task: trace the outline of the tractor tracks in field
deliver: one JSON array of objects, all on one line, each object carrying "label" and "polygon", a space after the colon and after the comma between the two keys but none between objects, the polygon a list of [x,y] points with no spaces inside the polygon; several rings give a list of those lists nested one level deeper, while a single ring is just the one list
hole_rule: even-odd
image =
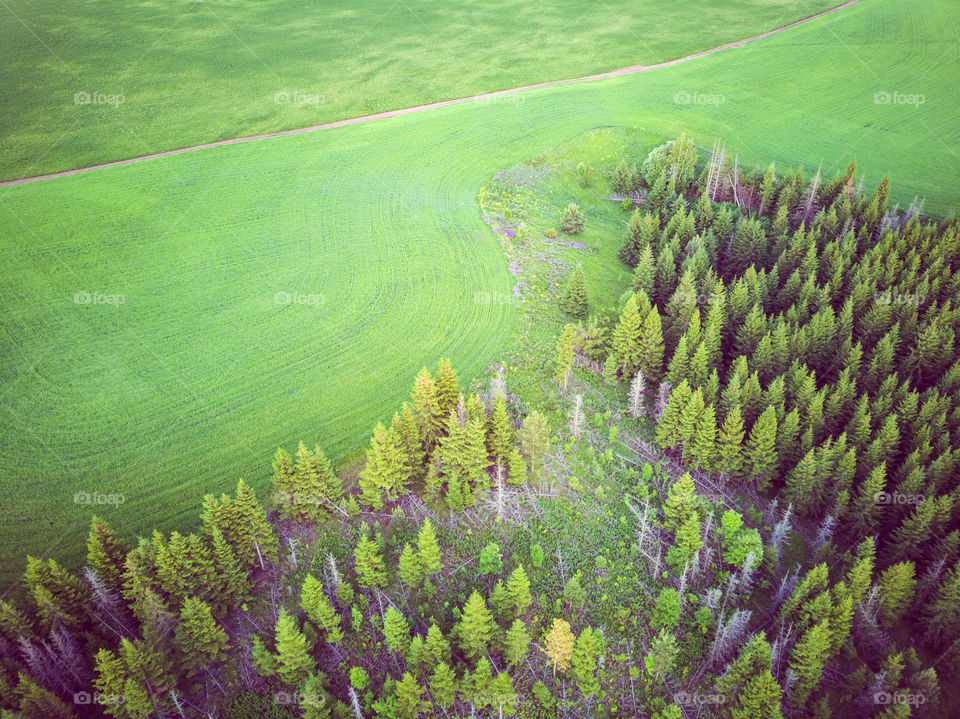
[{"label": "tractor tracks in field", "polygon": [[586,83],[604,79],[646,72],[687,62],[750,43],[782,32],[857,4],[861,0],[848,0],[842,4],[788,24],[765,32],[672,60],[650,65],[636,65],[587,76],[542,82],[468,97],[448,100],[335,121],[321,124],[223,140],[99,164],[87,167],[0,182],[0,187],[23,184],[73,175],[206,149],[324,130],[344,126],[365,123],[470,102],[480,102],[491,101],[496,98],[539,88],[578,83]]}]

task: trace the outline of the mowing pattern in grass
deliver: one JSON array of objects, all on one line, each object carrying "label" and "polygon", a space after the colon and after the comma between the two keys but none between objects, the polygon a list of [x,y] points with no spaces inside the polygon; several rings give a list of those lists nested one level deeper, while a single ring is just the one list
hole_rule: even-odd
[{"label": "mowing pattern in grass", "polygon": [[574,77],[640,63],[653,64],[781,26],[838,4],[840,0],[694,0],[681,4],[659,0],[642,4],[613,0],[597,3],[562,0],[545,5],[513,0],[481,0],[453,4],[444,0],[352,1],[348,6],[327,0],[259,2],[168,0],[158,3],[65,3],[61,0],[7,0],[0,7],[0,72],[6,96],[0,111],[0,180],[85,166],[233,137],[304,126],[544,81]]},{"label": "mowing pattern in grass", "polygon": [[[892,0],[872,0],[747,47],[648,74],[527,92],[518,105],[466,105],[323,132],[204,151],[0,190],[0,227],[5,261],[0,276],[3,310],[0,435],[5,439],[0,474],[8,503],[0,538],[6,579],[21,568],[20,552],[43,552],[60,539],[76,553],[91,507],[73,504],[76,491],[124,493],[125,505],[94,507],[128,532],[155,525],[163,529],[192,524],[199,494],[231,488],[240,475],[263,488],[275,446],[317,441],[341,459],[364,441],[376,419],[389,419],[419,366],[448,354],[465,375],[474,375],[504,348],[515,325],[515,313],[507,304],[473,304],[477,292],[509,294],[513,281],[476,205],[477,190],[498,171],[595,126],[643,126],[638,143],[687,130],[703,146],[719,136],[748,163],[808,164],[812,173],[822,157],[844,165],[853,153],[871,185],[892,171],[895,201],[926,193],[928,210],[946,212],[960,195],[960,109],[949,100],[959,52],[952,40],[960,26],[954,4],[945,0],[910,7]],[[74,292],[124,293],[122,305],[75,305]],[[923,105],[873,104],[875,91],[925,94]],[[326,304],[273,304],[276,292],[324,294]],[[723,94],[721,105],[674,104],[676,92]]]}]

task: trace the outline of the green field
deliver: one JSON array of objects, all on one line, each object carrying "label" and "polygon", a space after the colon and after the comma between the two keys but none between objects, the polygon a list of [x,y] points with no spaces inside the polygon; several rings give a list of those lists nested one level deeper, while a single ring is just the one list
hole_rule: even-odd
[{"label": "green field", "polygon": [[[22,552],[53,553],[75,563],[91,509],[73,504],[76,491],[125,494],[123,506],[96,509],[130,533],[155,526],[162,530],[192,523],[201,494],[231,488],[239,476],[265,488],[275,447],[318,441],[337,459],[356,451],[378,419],[385,419],[407,394],[416,369],[448,355],[464,377],[474,377],[508,346],[518,318],[511,305],[475,303],[476,293],[508,294],[513,284],[499,248],[480,218],[476,192],[493,174],[598,126],[632,126],[643,145],[685,131],[706,147],[718,136],[744,163],[818,166],[831,175],[854,154],[869,186],[891,172],[894,201],[926,196],[926,210],[941,214],[956,208],[960,189],[960,109],[951,98],[958,67],[960,14],[950,0],[915,3],[867,0],[851,8],[736,50],[650,73],[526,92],[508,104],[466,104],[355,126],[203,151],[0,190],[3,389],[0,434],[5,440],[0,469],[8,507],[0,536],[6,580],[22,567]],[[75,305],[77,292],[123,293],[121,306]],[[874,103],[875,92],[923,94],[920,106]],[[275,304],[276,292],[324,295],[321,306]],[[723,95],[723,104],[676,103],[677,93]]]},{"label": "green field", "polygon": [[[259,2],[168,0],[159,3],[67,2],[60,0],[5,0],[0,6],[0,72],[6,96],[0,110],[0,179],[30,176],[235,137],[304,126],[523,85],[668,60],[777,27],[839,4],[839,0],[697,0],[680,4],[668,2],[631,3],[620,0],[590,4],[569,0],[544,5],[512,0],[452,4],[441,0],[354,1],[347,6],[327,0]],[[91,104],[75,104],[76,93],[89,93]],[[93,93],[102,93],[104,102],[97,104]]]}]

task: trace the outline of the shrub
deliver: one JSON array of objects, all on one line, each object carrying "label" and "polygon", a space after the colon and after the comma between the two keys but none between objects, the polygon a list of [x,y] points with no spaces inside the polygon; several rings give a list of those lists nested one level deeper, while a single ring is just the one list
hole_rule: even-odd
[{"label": "shrub", "polygon": [[571,203],[564,210],[561,215],[560,228],[565,234],[574,235],[581,233],[584,228],[584,217],[577,204]]},{"label": "shrub", "polygon": [[620,204],[621,209],[625,212],[629,212],[633,210],[633,202],[631,198],[624,198]]}]

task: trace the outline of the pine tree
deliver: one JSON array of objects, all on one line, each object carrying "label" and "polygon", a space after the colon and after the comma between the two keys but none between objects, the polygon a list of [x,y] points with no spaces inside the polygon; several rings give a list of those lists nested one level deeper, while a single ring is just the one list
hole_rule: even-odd
[{"label": "pine tree", "polygon": [[582,265],[577,265],[571,273],[567,281],[560,303],[560,307],[563,312],[575,318],[585,319],[588,314],[588,298]]},{"label": "pine tree", "polygon": [[407,671],[403,676],[401,681],[396,684],[395,695],[397,716],[401,719],[416,719],[423,708],[422,694],[424,690],[417,682],[414,676]]},{"label": "pine tree", "polygon": [[440,572],[443,567],[442,555],[436,537],[432,522],[427,517],[420,528],[417,541],[417,554],[421,568],[426,576],[432,576]]},{"label": "pine tree", "polygon": [[440,662],[436,667],[430,678],[430,690],[434,701],[443,711],[452,706],[456,697],[456,677],[453,669],[446,662]]},{"label": "pine tree", "polygon": [[355,550],[355,565],[360,586],[369,588],[385,586],[387,581],[383,557],[380,554],[376,542],[362,534]]},{"label": "pine tree", "polygon": [[526,626],[520,618],[515,620],[506,634],[505,643],[505,654],[507,662],[510,666],[519,666],[522,662],[527,652],[530,641],[530,637],[527,631]]},{"label": "pine tree", "polygon": [[406,486],[410,478],[410,471],[403,454],[398,438],[392,429],[388,430],[378,422],[366,453],[366,464],[360,475],[359,481],[362,492],[361,498],[364,503],[376,509],[382,509],[384,505],[384,494],[388,500],[394,500]]},{"label": "pine tree", "polygon": [[591,627],[587,626],[580,634],[574,645],[571,660],[571,664],[577,684],[585,698],[591,698],[599,692],[600,686],[596,673],[597,667],[597,662],[602,650],[602,642],[594,633]]},{"label": "pine tree", "polygon": [[569,668],[575,642],[575,637],[571,631],[569,622],[559,618],[554,618],[550,631],[545,635],[544,647],[553,667],[554,675],[558,670],[564,672]]},{"label": "pine tree", "polygon": [[824,667],[829,656],[830,646],[830,634],[829,621],[826,619],[807,630],[797,643],[790,656],[789,665],[798,678],[792,690],[790,699],[793,706],[798,709],[802,709],[806,704],[810,696],[819,685]]},{"label": "pine tree", "polygon": [[776,446],[776,439],[777,423],[775,409],[771,406],[764,411],[751,429],[750,434],[744,449],[746,472],[748,476],[756,480],[761,490],[768,487],[777,465]]},{"label": "pine tree", "polygon": [[482,596],[475,589],[463,609],[461,622],[458,627],[458,633],[461,645],[468,657],[474,658],[485,654],[489,643],[493,636],[494,624],[492,616]]},{"label": "pine tree", "polygon": [[391,606],[387,610],[384,619],[384,633],[388,648],[393,651],[402,656],[406,654],[411,641],[409,624],[400,612],[395,607]]},{"label": "pine tree", "polygon": [[891,566],[882,573],[879,579],[880,595],[879,595],[881,615],[884,626],[889,629],[896,625],[907,611],[913,600],[916,583],[914,576],[915,570],[913,562],[905,561]]},{"label": "pine tree", "polygon": [[221,626],[217,624],[213,617],[210,606],[200,600],[189,597],[184,601],[180,614],[180,622],[176,631],[176,645],[179,651],[180,659],[188,677],[193,677],[198,671],[218,664],[226,659],[229,646],[228,636]]},{"label": "pine tree", "polygon": [[306,637],[300,629],[299,624],[296,619],[281,608],[278,617],[275,640],[278,664],[277,673],[282,682],[291,687],[298,687],[315,669],[315,662],[310,655]]},{"label": "pine tree", "polygon": [[507,588],[510,598],[513,610],[518,614],[522,614],[532,603],[532,599],[530,591],[530,583],[526,573],[522,565],[518,565],[513,571],[508,579]]}]

